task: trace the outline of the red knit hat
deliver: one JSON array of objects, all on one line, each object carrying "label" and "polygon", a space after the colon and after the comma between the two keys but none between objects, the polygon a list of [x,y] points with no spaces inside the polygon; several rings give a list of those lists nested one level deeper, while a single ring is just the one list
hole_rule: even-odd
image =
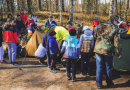
[{"label": "red knit hat", "polygon": [[21,11],[24,11],[22,8]]}]

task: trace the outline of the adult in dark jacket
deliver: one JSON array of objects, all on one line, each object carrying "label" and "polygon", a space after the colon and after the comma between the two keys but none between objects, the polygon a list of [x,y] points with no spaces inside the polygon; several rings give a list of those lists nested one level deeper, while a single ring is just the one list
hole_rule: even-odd
[{"label": "adult in dark jacket", "polygon": [[51,68],[50,72],[55,73],[57,73],[53,70],[58,70],[60,69],[56,68],[56,64],[55,63],[57,59],[57,55],[59,50],[58,49],[58,45],[56,39],[56,32],[54,31],[50,31],[49,33],[48,40],[49,50],[51,61]]},{"label": "adult in dark jacket", "polygon": [[50,68],[51,63],[49,51],[49,48],[47,44],[48,35],[49,31],[45,31],[46,34],[43,36],[42,40],[42,44],[46,49],[46,54],[47,58],[48,68]]},{"label": "adult in dark jacket", "polygon": [[16,20],[16,27],[17,34],[18,36],[20,30],[21,36],[22,37],[23,37],[24,31],[23,32],[24,25],[22,19],[21,19],[19,14],[18,13]]},{"label": "adult in dark jacket", "polygon": [[81,38],[79,37],[84,33],[82,29],[83,29],[80,24],[77,24],[78,31],[77,38]]},{"label": "adult in dark jacket", "polygon": [[3,37],[2,32],[2,26],[0,24],[0,60],[1,64],[6,64],[6,61],[4,60],[3,59],[4,52],[2,42],[3,42],[3,38],[2,35]]},{"label": "adult in dark jacket", "polygon": [[53,16],[50,16],[48,20],[45,22],[44,27],[44,28],[49,27],[47,28],[51,28],[51,24],[55,24],[57,27],[57,23],[56,23],[54,19],[53,21]]},{"label": "adult in dark jacket", "polygon": [[120,34],[120,37],[123,39],[130,39],[130,34]]}]

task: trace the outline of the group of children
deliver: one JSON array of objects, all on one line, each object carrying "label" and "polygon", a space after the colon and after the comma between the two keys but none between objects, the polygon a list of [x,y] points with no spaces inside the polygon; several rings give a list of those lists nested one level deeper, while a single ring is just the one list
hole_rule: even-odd
[{"label": "group of children", "polygon": [[[90,30],[89,26],[84,26],[82,30],[80,29],[80,32],[82,32],[78,35],[80,36],[79,40],[76,36],[76,31],[73,27],[71,21],[68,21],[66,26],[68,29],[68,30],[61,26],[57,26],[54,24],[50,24],[51,30],[46,30],[45,33],[47,33],[43,36],[42,43],[43,49],[45,49],[46,55],[41,59],[40,58],[40,63],[43,64],[44,64],[45,56],[47,57],[48,68],[50,69],[50,72],[55,73],[57,72],[54,70],[61,70],[57,68],[56,67],[56,62],[57,62],[61,63],[61,59],[63,56],[64,55],[66,59],[67,77],[68,80],[71,80],[71,74],[70,76],[71,68],[71,62],[72,64],[72,82],[75,82],[76,80],[76,66],[77,60],[81,51],[81,75],[86,75],[86,73],[89,77],[90,65],[90,52],[93,45],[93,39],[92,30]],[[84,62],[88,63],[87,64],[87,70],[85,73],[84,66]],[[60,46],[60,50],[58,47],[58,43],[61,38],[62,41]],[[78,24],[77,27],[80,28],[82,28],[80,24]],[[38,53],[42,53],[44,52],[40,52]],[[40,49],[39,49],[40,51],[42,50]]]}]

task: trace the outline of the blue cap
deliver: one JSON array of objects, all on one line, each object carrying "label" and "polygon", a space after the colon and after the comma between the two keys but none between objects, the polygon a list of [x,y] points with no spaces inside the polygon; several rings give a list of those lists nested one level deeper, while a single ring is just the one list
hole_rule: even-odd
[{"label": "blue cap", "polygon": [[81,27],[81,25],[79,24],[77,24],[77,27]]},{"label": "blue cap", "polygon": [[71,24],[72,25],[71,21],[67,21],[67,24]]},{"label": "blue cap", "polygon": [[94,19],[97,19],[97,17],[94,17]]},{"label": "blue cap", "polygon": [[51,24],[51,28],[55,28],[57,26],[55,24]]}]

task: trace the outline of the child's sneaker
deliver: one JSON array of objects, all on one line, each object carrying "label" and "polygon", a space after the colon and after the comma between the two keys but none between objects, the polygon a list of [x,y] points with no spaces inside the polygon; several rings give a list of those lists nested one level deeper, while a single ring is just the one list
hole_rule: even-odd
[{"label": "child's sneaker", "polygon": [[6,64],[8,63],[4,60],[0,62],[2,63],[0,64]]},{"label": "child's sneaker", "polygon": [[50,72],[54,73],[58,73],[56,71],[52,70],[50,70]]},{"label": "child's sneaker", "polygon": [[72,82],[75,82],[77,80],[76,77],[77,76],[72,76]]},{"label": "child's sneaker", "polygon": [[12,65],[15,66],[20,65],[16,62],[13,62]]}]

